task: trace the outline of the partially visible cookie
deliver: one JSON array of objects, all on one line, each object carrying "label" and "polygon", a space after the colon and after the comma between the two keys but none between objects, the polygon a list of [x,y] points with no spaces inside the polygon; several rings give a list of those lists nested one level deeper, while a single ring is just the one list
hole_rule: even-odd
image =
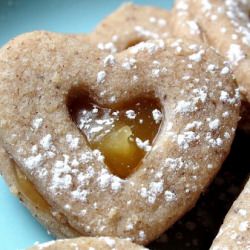
[{"label": "partially visible cookie", "polygon": [[205,43],[207,42],[207,38],[206,34],[202,28],[201,28],[199,23],[197,19],[198,16],[199,18],[199,14],[198,14],[194,16],[192,15],[192,11],[191,0],[189,1],[191,2],[184,0],[177,0],[171,12],[169,19],[169,28],[172,36],[174,36],[191,40],[197,43]]},{"label": "partially visible cookie", "polygon": [[161,9],[156,7],[135,5],[131,3],[126,3],[113,13],[102,21],[97,27],[88,37],[90,43],[97,45],[99,49],[108,51],[109,52],[118,52],[146,40],[164,38],[168,37],[169,35],[168,25],[169,13],[167,10]]},{"label": "partially visible cookie", "polygon": [[29,250],[115,250],[141,250],[145,249],[146,250],[147,249],[143,247],[135,244],[128,240],[124,239],[105,237],[101,237],[97,238],[93,237],[83,237],[81,238],[60,240],[48,242],[43,244],[36,245],[28,249]]},{"label": "partially visible cookie", "polygon": [[234,71],[238,85],[239,85],[242,95],[250,102],[250,32],[250,18],[249,20],[250,2],[246,0],[177,0],[171,17],[171,29],[173,34],[181,37],[185,37],[197,41],[205,42],[217,49],[221,55],[225,56],[230,63]]},{"label": "partially visible cookie", "polygon": [[244,189],[238,198],[234,203],[232,207],[228,213],[221,228],[212,245],[211,250],[236,250],[243,249],[245,250],[250,249],[250,179],[246,185]]}]

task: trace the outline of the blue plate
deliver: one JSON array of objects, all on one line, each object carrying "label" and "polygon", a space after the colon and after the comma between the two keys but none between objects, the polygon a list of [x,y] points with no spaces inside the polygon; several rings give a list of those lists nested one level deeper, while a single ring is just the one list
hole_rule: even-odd
[{"label": "blue plate", "polygon": [[[111,0],[107,1],[95,0],[90,1],[86,0],[45,0],[41,1],[23,0],[2,0],[0,3],[0,47],[9,40],[19,34],[35,30],[46,30],[58,32],[66,32],[70,33],[85,32],[89,32],[107,15],[116,9],[124,1],[118,0]],[[10,192],[4,181],[0,177],[0,250],[12,250],[23,249],[34,244],[36,242],[45,242],[54,238],[34,219],[23,205]],[[135,3],[147,5],[152,5],[169,9],[172,5],[173,0],[137,0]]]}]

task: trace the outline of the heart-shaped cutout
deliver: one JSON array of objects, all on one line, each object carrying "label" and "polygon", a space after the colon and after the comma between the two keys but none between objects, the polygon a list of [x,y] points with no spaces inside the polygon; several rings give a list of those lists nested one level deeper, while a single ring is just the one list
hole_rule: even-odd
[{"label": "heart-shaped cutout", "polygon": [[89,96],[88,94],[83,92],[78,89],[70,92],[67,104],[72,119],[76,124],[79,129],[83,132],[87,139],[91,148],[100,150],[103,156],[106,164],[112,173],[122,178],[126,178],[138,168],[141,160],[145,155],[145,154],[151,150],[152,144],[160,126],[162,115],[160,105],[157,100],[146,98],[137,98],[127,103],[123,103],[114,107],[103,107],[94,102]]}]

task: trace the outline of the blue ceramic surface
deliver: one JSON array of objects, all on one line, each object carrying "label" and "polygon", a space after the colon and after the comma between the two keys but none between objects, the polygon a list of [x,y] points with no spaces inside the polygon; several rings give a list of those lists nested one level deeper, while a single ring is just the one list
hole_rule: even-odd
[{"label": "blue ceramic surface", "polygon": [[[110,0],[106,1],[96,0],[89,1],[83,0],[44,0],[40,1],[32,0],[0,0],[0,47],[9,40],[19,34],[35,30],[46,30],[58,32],[74,33],[81,32],[89,32],[107,15],[117,8],[124,1],[118,0]],[[10,193],[8,188],[0,176],[0,250],[12,250],[23,249],[34,244],[34,242],[44,242],[53,239],[41,225],[33,218],[25,207]],[[148,5],[152,5],[168,9],[172,7],[172,0],[138,0],[134,3]]]}]

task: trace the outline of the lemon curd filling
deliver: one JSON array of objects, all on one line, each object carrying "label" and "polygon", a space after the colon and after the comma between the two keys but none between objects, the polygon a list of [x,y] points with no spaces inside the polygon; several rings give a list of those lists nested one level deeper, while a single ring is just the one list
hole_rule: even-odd
[{"label": "lemon curd filling", "polygon": [[69,111],[73,120],[86,137],[88,141],[89,145],[93,149],[98,149],[104,157],[105,164],[107,165],[112,173],[122,178],[126,178],[137,169],[141,160],[151,149],[153,141],[158,131],[162,119],[162,115],[159,103],[156,100],[147,98],[139,98],[124,104],[112,108],[102,107],[97,104],[87,95],[76,95],[69,101]]}]

